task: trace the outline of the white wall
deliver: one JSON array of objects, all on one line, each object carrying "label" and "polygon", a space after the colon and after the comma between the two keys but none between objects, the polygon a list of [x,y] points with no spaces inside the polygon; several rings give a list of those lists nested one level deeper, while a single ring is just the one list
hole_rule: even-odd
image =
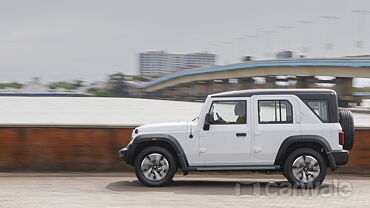
[{"label": "white wall", "polygon": [[83,97],[0,97],[0,125],[58,125],[107,125],[134,126],[142,124],[161,122],[180,121],[188,121],[197,116],[200,112],[202,103],[142,99],[126,98],[105,98]]}]

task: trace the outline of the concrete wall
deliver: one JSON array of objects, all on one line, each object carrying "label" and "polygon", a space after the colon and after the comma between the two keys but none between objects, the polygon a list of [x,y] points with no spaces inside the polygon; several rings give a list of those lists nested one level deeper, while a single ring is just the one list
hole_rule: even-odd
[{"label": "concrete wall", "polygon": [[[132,170],[130,167],[122,163],[118,157],[118,150],[127,145],[130,139],[132,127],[123,127],[119,128],[98,126],[94,127],[75,127],[71,126],[41,127],[24,126],[22,127],[0,127],[0,171],[90,171],[94,172],[101,171],[123,171]],[[356,138],[355,147],[350,153],[350,163],[339,169],[340,172],[363,173],[369,173],[370,169],[370,128],[366,129],[358,129],[356,132]]]}]

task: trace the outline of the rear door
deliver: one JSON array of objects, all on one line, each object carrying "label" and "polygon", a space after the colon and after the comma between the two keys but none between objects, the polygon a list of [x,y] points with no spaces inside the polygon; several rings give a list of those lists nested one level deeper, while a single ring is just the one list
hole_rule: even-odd
[{"label": "rear door", "polygon": [[253,108],[254,113],[253,120],[254,120],[253,139],[254,143],[253,148],[254,161],[262,165],[271,165],[275,162],[276,155],[283,141],[290,136],[294,136],[301,135],[300,112],[298,99],[294,96],[288,95],[277,96],[277,95],[260,95],[256,96],[252,96]]}]

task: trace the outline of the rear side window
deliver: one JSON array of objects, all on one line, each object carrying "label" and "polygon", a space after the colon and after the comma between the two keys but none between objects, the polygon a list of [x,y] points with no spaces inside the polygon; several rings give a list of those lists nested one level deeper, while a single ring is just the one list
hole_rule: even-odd
[{"label": "rear side window", "polygon": [[283,123],[293,123],[293,118],[292,105],[286,100],[260,100],[259,102],[258,100],[259,121],[260,124]]},{"label": "rear side window", "polygon": [[304,100],[304,101],[311,110],[324,122],[328,122],[329,117],[328,114],[328,101],[326,100]]}]

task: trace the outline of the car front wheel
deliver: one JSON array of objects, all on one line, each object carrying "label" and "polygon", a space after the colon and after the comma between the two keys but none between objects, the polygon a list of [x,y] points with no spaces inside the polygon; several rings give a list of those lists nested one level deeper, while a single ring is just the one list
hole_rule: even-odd
[{"label": "car front wheel", "polygon": [[164,186],[169,184],[172,180],[175,174],[177,169],[174,157],[168,150],[162,147],[158,146],[152,146],[154,147],[149,147],[140,152],[137,157],[135,161],[135,172],[137,177],[141,182],[147,186]]}]

